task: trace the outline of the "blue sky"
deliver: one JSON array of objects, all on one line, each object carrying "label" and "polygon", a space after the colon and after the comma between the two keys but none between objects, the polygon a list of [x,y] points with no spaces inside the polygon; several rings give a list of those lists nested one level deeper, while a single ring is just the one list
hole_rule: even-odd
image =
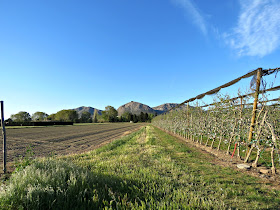
[{"label": "blue sky", "polygon": [[231,0],[116,0],[24,0],[0,1],[0,40],[1,100],[5,101],[5,118],[20,111],[26,111],[31,114],[37,111],[42,111],[51,114],[63,109],[75,108],[81,106],[91,106],[102,110],[109,104],[116,108],[130,101],[137,101],[153,107],[168,102],[178,103],[223,84],[258,67],[269,68],[279,67],[280,23],[280,0],[249,0],[245,1]]}]

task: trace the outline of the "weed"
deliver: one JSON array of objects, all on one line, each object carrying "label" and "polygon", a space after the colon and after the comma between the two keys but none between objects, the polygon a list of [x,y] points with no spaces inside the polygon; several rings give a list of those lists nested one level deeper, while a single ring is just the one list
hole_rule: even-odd
[{"label": "weed", "polygon": [[22,170],[32,163],[34,159],[34,154],[33,149],[31,145],[30,144],[27,148],[24,156],[20,156],[19,158],[15,160],[14,166],[15,168],[15,172]]}]

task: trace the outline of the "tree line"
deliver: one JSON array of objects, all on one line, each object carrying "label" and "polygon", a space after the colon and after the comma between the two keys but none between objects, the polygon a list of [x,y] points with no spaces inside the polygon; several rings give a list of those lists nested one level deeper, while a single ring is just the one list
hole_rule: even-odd
[{"label": "tree line", "polygon": [[141,112],[139,115],[133,114],[126,112],[120,116],[118,116],[118,112],[115,108],[111,106],[107,106],[100,116],[96,108],[92,116],[90,112],[84,111],[79,118],[77,111],[71,109],[65,110],[61,110],[54,114],[48,115],[47,113],[38,111],[31,115],[25,111],[21,111],[16,114],[11,115],[11,117],[5,121],[8,122],[20,122],[43,121],[58,121],[63,122],[86,123],[91,123],[114,122],[150,122],[155,115]]}]

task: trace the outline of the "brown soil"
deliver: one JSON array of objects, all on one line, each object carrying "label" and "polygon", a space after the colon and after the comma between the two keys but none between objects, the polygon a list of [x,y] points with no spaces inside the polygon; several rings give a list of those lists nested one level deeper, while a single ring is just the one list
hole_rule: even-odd
[{"label": "brown soil", "polygon": [[[112,123],[110,124],[97,124],[85,125],[63,126],[54,127],[54,126],[47,127],[25,128],[12,128],[6,129],[7,137],[7,168],[10,173],[13,169],[13,162],[22,156],[25,156],[28,148],[31,147],[35,157],[43,157],[51,155],[63,155],[75,153],[80,153],[92,150],[130,133],[133,131],[138,130],[143,124],[139,123],[135,124],[125,123]],[[0,162],[2,162],[2,151],[0,154]],[[2,140],[0,146],[2,149]]]},{"label": "brown soil", "polygon": [[[269,188],[271,189],[275,189],[280,190],[280,180],[279,171],[276,172],[276,175],[268,174],[264,174],[260,173],[258,169],[261,167],[255,168],[251,167],[249,170],[243,169],[239,169],[237,168],[237,164],[239,164],[244,163],[242,159],[240,159],[235,156],[231,159],[231,154],[229,155],[226,154],[225,151],[217,151],[217,149],[212,149],[209,147],[198,143],[188,139],[186,139],[176,134],[169,132],[166,131],[158,127],[156,127],[163,131],[183,141],[188,147],[193,148],[197,150],[202,153],[212,154],[213,159],[209,159],[209,160],[212,164],[219,165],[225,167],[229,167],[233,169],[252,176],[257,177],[261,179],[263,183],[268,184]],[[246,163],[246,164],[251,166],[252,163]]]}]

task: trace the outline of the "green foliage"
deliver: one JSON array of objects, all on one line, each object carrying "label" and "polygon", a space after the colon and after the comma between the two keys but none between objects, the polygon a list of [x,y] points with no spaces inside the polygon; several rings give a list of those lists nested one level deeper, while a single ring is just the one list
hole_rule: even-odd
[{"label": "green foliage", "polygon": [[129,112],[125,112],[121,117],[121,121],[124,122],[128,122],[133,121],[134,123],[139,122],[151,122],[151,120],[154,116],[155,115],[141,112],[140,115],[138,115],[134,114],[134,115]]},{"label": "green foliage", "polygon": [[80,121],[82,123],[91,123],[92,121],[90,112],[84,111],[81,116]]},{"label": "green foliage", "polygon": [[55,120],[59,121],[72,122],[76,122],[74,121],[78,120],[78,115],[76,111],[75,110],[71,110],[72,109],[68,110],[62,110],[56,113],[55,116]]},{"label": "green foliage", "polygon": [[102,118],[107,122],[117,122],[118,120],[117,115],[118,117],[118,113],[117,111],[114,107],[110,106],[106,106],[104,111],[102,111]]},{"label": "green foliage", "polygon": [[136,123],[138,122],[138,117],[135,113],[133,116],[133,122]]},{"label": "green foliage", "polygon": [[147,119],[146,120],[146,115],[142,112],[141,111],[139,118],[139,119],[141,122],[145,122]]},{"label": "green foliage", "polygon": [[102,114],[101,115],[97,115],[96,119],[97,117],[97,121],[98,123],[102,123],[106,122],[103,117],[104,117]]},{"label": "green foliage", "polygon": [[44,112],[35,112],[32,116],[32,120],[35,121],[43,121],[47,119],[48,116],[49,115]]},{"label": "green foliage", "polygon": [[29,113],[24,111],[22,111],[16,114],[11,115],[11,119],[16,122],[26,122],[31,121],[31,117]]},{"label": "green foliage", "polygon": [[128,122],[132,121],[132,116],[131,118],[132,114],[129,112],[124,112],[122,116],[120,117],[122,117],[122,121],[124,122]]},{"label": "green foliage", "polygon": [[56,114],[52,114],[48,116],[47,119],[53,121],[55,121],[55,118]]},{"label": "green foliage", "polygon": [[97,109],[95,109],[93,114],[92,121],[93,123],[97,123],[98,121],[98,113]]}]

